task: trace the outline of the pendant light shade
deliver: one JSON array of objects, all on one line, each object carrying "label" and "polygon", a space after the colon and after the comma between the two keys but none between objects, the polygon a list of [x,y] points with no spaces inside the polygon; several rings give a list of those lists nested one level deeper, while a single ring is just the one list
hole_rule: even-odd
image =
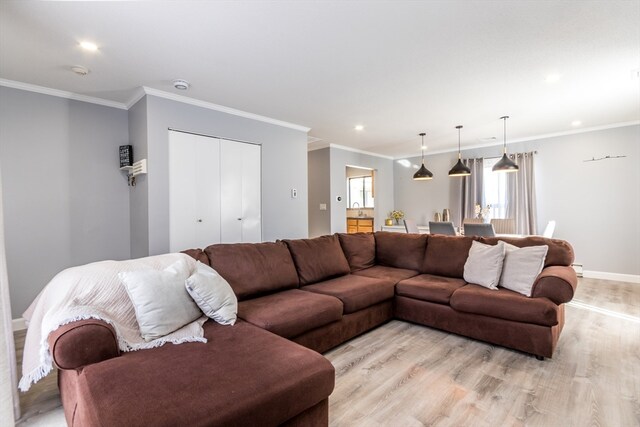
[{"label": "pendant light shade", "polygon": [[500,118],[504,121],[504,138],[503,155],[501,159],[493,166],[492,171],[497,172],[515,172],[519,170],[519,166],[513,161],[509,158],[507,154],[506,143],[506,120],[510,116],[504,116]]},{"label": "pendant light shade", "polygon": [[459,125],[455,127],[458,129],[458,160],[456,164],[452,167],[448,174],[451,177],[466,176],[470,176],[471,172],[470,168],[465,165],[464,164],[461,159],[460,142],[460,129],[464,126]]},{"label": "pendant light shade", "polygon": [[425,167],[424,162],[424,137],[427,133],[421,133],[418,135],[422,137],[421,151],[422,155],[422,162],[421,166],[417,172],[413,176],[413,180],[430,180],[433,178],[433,174]]}]

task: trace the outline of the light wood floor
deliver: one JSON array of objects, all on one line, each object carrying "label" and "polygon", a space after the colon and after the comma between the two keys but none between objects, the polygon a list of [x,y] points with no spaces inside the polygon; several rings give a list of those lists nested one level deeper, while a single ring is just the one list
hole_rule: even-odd
[{"label": "light wood floor", "polygon": [[[393,321],[324,354],[336,367],[336,387],[330,398],[330,426],[337,426],[559,426],[603,426],[622,427],[640,426],[640,285],[582,278],[574,301],[566,307],[566,323],[553,359],[537,360],[532,356],[421,326],[398,321]],[[21,402],[25,416],[19,425],[65,425],[57,393],[51,381],[42,387],[40,382]]]}]

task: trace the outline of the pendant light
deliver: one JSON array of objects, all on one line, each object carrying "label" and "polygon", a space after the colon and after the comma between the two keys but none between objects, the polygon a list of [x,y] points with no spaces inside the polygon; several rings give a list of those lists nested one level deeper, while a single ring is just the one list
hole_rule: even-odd
[{"label": "pendant light", "polygon": [[515,172],[519,170],[519,166],[507,156],[506,141],[506,120],[510,116],[504,116],[499,119],[504,120],[504,140],[503,155],[501,159],[493,166],[492,171],[497,172]]},{"label": "pendant light", "polygon": [[464,126],[459,125],[455,127],[458,129],[458,160],[457,162],[448,173],[450,177],[467,176],[471,175],[471,171],[469,167],[465,165],[461,160],[460,136],[460,129]]},{"label": "pendant light", "polygon": [[418,135],[422,137],[421,153],[422,151],[422,163],[420,169],[413,175],[413,179],[416,180],[430,180],[433,178],[433,174],[425,167],[424,162],[424,137],[427,133],[421,133]]}]

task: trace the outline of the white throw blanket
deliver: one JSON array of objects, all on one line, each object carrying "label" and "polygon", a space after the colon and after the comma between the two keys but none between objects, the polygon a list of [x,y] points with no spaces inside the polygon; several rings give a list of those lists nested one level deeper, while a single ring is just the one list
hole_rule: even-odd
[{"label": "white throw blanket", "polygon": [[118,273],[152,268],[162,270],[182,258],[188,259],[192,273],[195,269],[196,261],[187,255],[174,253],[126,261],[103,261],[66,269],[54,277],[27,310],[24,315],[28,323],[28,327],[23,355],[22,376],[19,385],[21,391],[27,391],[32,384],[45,377],[53,368],[51,355],[47,339],[49,334],[61,326],[78,320],[93,319],[103,320],[113,326],[117,335],[119,349],[124,352],[157,347],[167,343],[179,344],[185,342],[206,342],[202,326],[206,320],[205,316],[163,337],[147,342],[141,336],[135,314],[134,308],[124,286],[118,278]]}]

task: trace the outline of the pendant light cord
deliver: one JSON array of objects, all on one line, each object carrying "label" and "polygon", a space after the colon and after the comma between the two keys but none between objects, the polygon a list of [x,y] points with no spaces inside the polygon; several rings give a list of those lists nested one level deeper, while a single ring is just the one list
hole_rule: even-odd
[{"label": "pendant light cord", "polygon": [[503,154],[506,154],[506,119],[510,118],[508,117],[510,116],[504,116],[500,118],[503,119],[503,125],[504,123],[503,132],[503,139],[504,137],[503,144]]},{"label": "pendant light cord", "polygon": [[420,134],[421,138],[421,151],[422,161],[422,165],[424,165],[424,139],[425,133],[422,133]]}]

